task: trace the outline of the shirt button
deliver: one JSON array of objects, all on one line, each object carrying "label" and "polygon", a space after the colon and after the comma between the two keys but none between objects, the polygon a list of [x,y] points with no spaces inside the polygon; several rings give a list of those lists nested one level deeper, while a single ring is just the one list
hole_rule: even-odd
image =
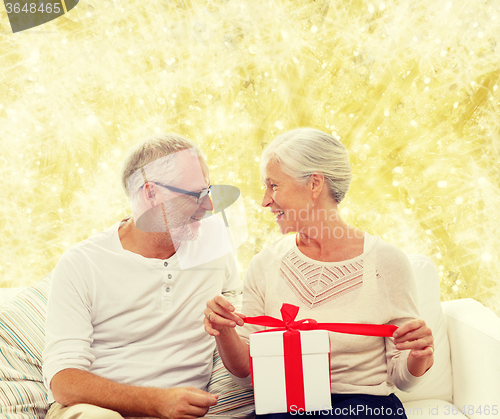
[{"label": "shirt button", "polygon": [[172,277],[172,275],[170,274],[168,274],[168,279],[171,279]]},{"label": "shirt button", "polygon": [[171,292],[170,291],[170,287],[167,287],[166,290],[167,293]]},{"label": "shirt button", "polygon": [[168,262],[164,262],[164,266],[167,267],[168,266]]}]

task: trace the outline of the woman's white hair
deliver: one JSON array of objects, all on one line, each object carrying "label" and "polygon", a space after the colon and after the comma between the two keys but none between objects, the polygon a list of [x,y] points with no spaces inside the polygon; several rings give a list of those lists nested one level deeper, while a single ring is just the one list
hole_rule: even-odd
[{"label": "woman's white hair", "polygon": [[[174,182],[178,180],[182,175],[179,171],[177,164],[173,164],[175,159],[175,153],[184,150],[193,150],[200,158],[204,159],[202,152],[197,145],[190,140],[177,134],[166,134],[153,137],[137,145],[130,150],[123,163],[121,174],[122,185],[127,196],[134,201],[146,181],[144,177],[144,170],[147,165],[147,180],[152,182],[156,181],[163,182],[167,180]],[[165,159],[164,157],[171,155],[171,158]],[[156,161],[157,163],[151,164]]]},{"label": "woman's white hair", "polygon": [[268,163],[272,161],[278,163],[283,171],[294,179],[298,184],[305,185],[313,173],[322,173],[332,198],[338,203],[343,200],[349,188],[352,177],[352,172],[346,148],[337,138],[319,130],[311,128],[299,128],[287,132],[276,138],[264,151],[261,157],[260,167],[262,176],[264,176]]}]

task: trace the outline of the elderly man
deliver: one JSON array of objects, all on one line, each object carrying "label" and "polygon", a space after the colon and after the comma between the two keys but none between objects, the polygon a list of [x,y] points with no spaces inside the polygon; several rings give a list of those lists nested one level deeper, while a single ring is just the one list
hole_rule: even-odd
[{"label": "elderly man", "polygon": [[53,402],[47,415],[48,419],[144,416],[163,418],[189,418],[203,416],[217,401],[217,397],[205,391],[211,374],[214,342],[203,330],[203,313],[206,301],[216,294],[232,295],[241,287],[233,252],[219,250],[229,248],[225,224],[217,217],[205,217],[213,210],[208,167],[198,147],[190,141],[178,135],[167,135],[146,141],[134,148],[124,162],[122,182],[131,202],[133,216],[126,218],[109,229],[71,247],[61,258],[54,272],[48,306],[44,360],[44,379]]}]

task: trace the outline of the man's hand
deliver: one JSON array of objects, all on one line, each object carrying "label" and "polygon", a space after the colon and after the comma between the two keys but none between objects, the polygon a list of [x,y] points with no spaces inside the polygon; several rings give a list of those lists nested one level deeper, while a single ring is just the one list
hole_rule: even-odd
[{"label": "man's hand", "polygon": [[217,404],[217,396],[193,387],[183,387],[179,388],[173,388],[164,390],[164,397],[158,401],[158,417],[169,419],[190,419],[203,416],[208,412],[209,407]]},{"label": "man's hand", "polygon": [[65,406],[71,406],[84,403],[98,406],[118,412],[123,416],[142,417],[152,417],[168,419],[189,419],[204,416],[210,407],[217,404],[218,396],[214,395],[193,387],[183,387],[164,389],[152,387],[142,387],[120,384],[88,372],[75,369],[66,369],[59,372],[52,378],[51,387],[55,400]]},{"label": "man's hand", "polygon": [[236,327],[236,325],[242,326],[244,325],[243,318],[245,318],[244,314],[236,313],[233,305],[221,295],[218,295],[206,303],[207,307],[204,312],[205,316],[204,321],[204,326],[207,333],[215,337],[220,336],[220,332],[226,329],[232,329]]},{"label": "man's hand", "polygon": [[434,343],[433,337],[431,329],[427,326],[423,320],[419,319],[415,319],[405,323],[394,332],[394,341],[398,350],[410,350],[408,361],[408,369],[413,376],[421,376],[433,365]]}]

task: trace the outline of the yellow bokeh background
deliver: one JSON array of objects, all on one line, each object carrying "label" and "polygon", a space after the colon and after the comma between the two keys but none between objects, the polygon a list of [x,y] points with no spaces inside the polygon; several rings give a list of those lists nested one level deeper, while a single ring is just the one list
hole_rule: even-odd
[{"label": "yellow bokeh background", "polygon": [[260,207],[262,193],[258,168],[260,152],[274,137],[287,130],[304,125],[339,134],[349,150],[355,178],[340,211],[347,222],[382,238],[407,252],[427,254],[435,262],[440,275],[442,300],[473,297],[500,314],[500,169],[500,3],[495,0],[401,0],[305,1],[233,0],[111,1],[83,0],[67,14],[46,24],[13,35],[4,6],[0,4],[0,104],[1,150],[0,287],[28,286],[53,269],[64,249],[125,217],[131,209],[118,181],[121,162],[131,144],[161,132],[178,132],[196,141],[207,154],[213,184],[232,184],[241,189],[248,226],[248,239],[238,250],[242,275],[254,254],[280,236],[272,215]]}]

